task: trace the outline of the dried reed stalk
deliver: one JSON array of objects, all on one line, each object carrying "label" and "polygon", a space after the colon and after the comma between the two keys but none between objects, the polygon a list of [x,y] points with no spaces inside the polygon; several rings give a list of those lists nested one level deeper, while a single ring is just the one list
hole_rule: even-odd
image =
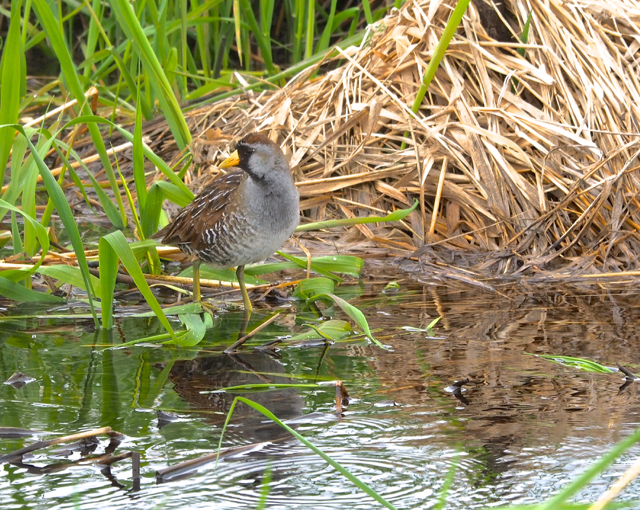
[{"label": "dried reed stalk", "polygon": [[[341,52],[333,62],[334,69],[312,80],[315,69],[305,70],[281,89],[242,99],[227,99],[187,113],[196,139],[191,150],[202,165],[213,164],[216,150],[226,145],[227,139],[255,130],[263,130],[287,149],[303,199],[304,217],[311,221],[369,214],[372,208],[388,211],[419,200],[422,208],[401,224],[354,227],[339,232],[338,242],[380,247],[394,253],[408,254],[417,249],[423,261],[463,265],[485,274],[521,274],[553,269],[582,274],[640,269],[635,254],[640,252],[640,180],[637,157],[640,152],[640,82],[637,57],[640,46],[640,3],[636,0],[502,0],[503,10],[479,0],[471,4],[436,74],[421,108],[414,114],[411,108],[423,75],[454,5],[454,0],[412,0],[371,28],[374,37],[360,47]],[[174,160],[180,156],[163,122],[157,121],[146,129],[155,150]],[[527,45],[517,43],[530,11],[532,21]],[[503,43],[487,34],[502,32]],[[214,140],[223,129],[226,140]],[[517,53],[518,46],[525,49],[524,57]]]}]

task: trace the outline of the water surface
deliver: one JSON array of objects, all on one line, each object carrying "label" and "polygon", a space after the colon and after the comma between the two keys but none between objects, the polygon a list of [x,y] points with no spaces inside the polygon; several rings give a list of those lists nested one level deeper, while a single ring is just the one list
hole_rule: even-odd
[{"label": "water surface", "polygon": [[[156,319],[121,318],[112,333],[96,332],[89,318],[23,318],[46,310],[5,305],[0,326],[0,378],[5,381],[17,370],[36,379],[20,388],[0,385],[0,426],[41,431],[43,436],[0,439],[0,455],[42,439],[108,426],[126,436],[115,452],[138,451],[142,457],[142,478],[138,491],[132,484],[130,459],[115,463],[108,469],[77,460],[103,453],[109,441],[104,436],[93,452],[70,450],[63,445],[36,452],[18,464],[4,464],[0,477],[2,509],[43,508],[256,508],[268,478],[267,508],[371,508],[375,503],[280,428],[241,404],[223,440],[223,448],[247,448],[163,483],[157,483],[156,471],[215,452],[234,394],[210,391],[241,384],[327,382],[326,386],[310,389],[288,388],[242,393],[264,406],[400,508],[433,508],[449,468],[457,466],[447,508],[462,509],[541,501],[559,489],[614,444],[632,432],[639,425],[638,382],[622,389],[622,375],[586,373],[533,356],[547,354],[583,357],[610,366],[620,363],[639,374],[640,352],[638,299],[628,288],[603,290],[595,285],[547,290],[512,285],[493,292],[457,285],[411,281],[411,274],[398,275],[403,289],[395,296],[381,293],[389,278],[369,278],[343,289],[364,312],[377,338],[390,348],[386,351],[358,338],[345,342],[257,351],[251,347],[308,330],[302,325],[319,312],[285,301],[279,319],[252,338],[246,352],[231,356],[221,352],[237,338],[242,312],[219,312],[203,343],[189,350],[152,345],[107,349],[162,331]],[[624,471],[640,452],[636,447],[578,496],[593,501]],[[342,414],[336,413],[334,380],[343,381],[352,399]],[[436,316],[442,316],[434,338],[402,328],[425,328]],[[250,328],[268,318],[274,311],[262,308],[252,316]],[[633,483],[622,499],[640,498],[640,484]],[[450,385],[467,377],[462,394],[452,394]],[[168,422],[158,422],[158,411],[174,413]],[[339,311],[328,309],[323,313],[345,319]]]}]

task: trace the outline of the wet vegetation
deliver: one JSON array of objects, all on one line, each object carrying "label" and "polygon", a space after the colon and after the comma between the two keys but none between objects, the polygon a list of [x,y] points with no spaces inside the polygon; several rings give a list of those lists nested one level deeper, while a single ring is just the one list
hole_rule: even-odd
[{"label": "wet vegetation", "polygon": [[[0,297],[1,449],[5,472],[0,491],[13,508],[34,507],[41,498],[61,507],[126,507],[131,497],[148,509],[206,505],[260,508],[276,505],[369,508],[374,501],[385,508],[636,508],[639,489],[616,507],[611,502],[640,472],[635,461],[610,488],[599,475],[637,453],[637,421],[620,417],[620,401],[635,415],[635,308],[625,287],[610,280],[635,277],[638,224],[635,108],[640,95],[633,65],[638,17],[603,4],[597,9],[515,0],[496,5],[485,2],[244,0],[61,2],[13,0],[0,6],[2,57],[0,68]],[[190,261],[178,250],[150,238],[221,171],[218,167],[240,135],[259,130],[281,145],[291,163],[301,197],[302,222],[292,240],[269,261],[245,269],[256,313],[239,312],[236,272],[202,267],[199,274],[205,305],[194,301]],[[87,489],[85,465],[97,466],[115,493],[93,478]],[[596,423],[602,448],[593,448],[580,433]],[[601,293],[576,281],[608,281]],[[539,285],[559,280],[577,284],[560,290]],[[46,475],[41,483],[31,483],[24,473]],[[438,280],[415,284],[427,272]],[[570,452],[552,452],[554,441]],[[567,337],[563,327],[585,338]]]}]

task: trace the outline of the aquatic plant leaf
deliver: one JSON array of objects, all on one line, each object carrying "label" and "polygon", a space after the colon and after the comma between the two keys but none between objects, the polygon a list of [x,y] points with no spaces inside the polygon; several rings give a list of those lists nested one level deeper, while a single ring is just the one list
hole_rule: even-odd
[{"label": "aquatic plant leaf", "polygon": [[[32,0],[34,11],[42,25],[60,64],[60,68],[68,86],[77,102],[78,113],[90,114],[91,110],[76,68],[66,43],[61,24],[46,0]],[[113,192],[121,214],[122,225],[126,225],[126,214],[113,168],[110,162],[102,135],[96,125],[90,124],[87,127],[103,166]]]},{"label": "aquatic plant leaf", "polygon": [[[183,314],[179,315],[179,318],[186,328],[186,334],[180,337],[179,340],[173,340],[168,343],[174,343],[182,347],[190,347],[198,344],[204,337],[206,333],[207,327],[200,314],[189,313],[191,314]],[[208,313],[204,315],[210,319],[212,318]]]},{"label": "aquatic plant leaf", "polygon": [[318,277],[316,278],[309,278],[300,281],[296,287],[292,295],[295,299],[306,300],[314,298],[318,295],[327,295],[334,292],[335,288],[335,285],[333,280],[326,278]]},{"label": "aquatic plant leaf", "polygon": [[102,315],[104,329],[109,329],[113,328],[113,311],[110,305],[113,301],[113,297],[119,259],[134,281],[137,287],[161,323],[174,341],[178,344],[178,339],[162,309],[152,292],[141,270],[137,260],[126,239],[121,231],[116,231],[100,238],[99,243],[99,256],[102,285],[101,299],[103,304]]},{"label": "aquatic plant leaf", "polygon": [[89,276],[89,271],[83,245],[74,216],[72,212],[66,197],[60,186],[40,156],[21,125],[13,125],[14,128],[24,136],[37,166],[50,199],[51,199],[65,228],[76,255],[78,265],[82,273],[89,295],[89,303],[96,328],[100,325],[94,306],[92,297],[95,295],[91,287]]},{"label": "aquatic plant leaf", "polygon": [[327,384],[310,383],[306,384],[286,383],[259,383],[255,384],[248,384],[232,386],[209,391],[201,391],[200,394],[206,394],[247,390],[256,390],[256,389],[268,391],[268,390],[286,388],[326,388]]},{"label": "aquatic plant leaf", "polygon": [[[230,269],[216,269],[206,265],[207,264],[201,264],[200,269],[200,277],[206,279],[215,280],[223,282],[237,282],[237,276],[234,270]],[[245,274],[245,283],[256,285],[266,284],[266,281]],[[193,269],[191,266],[179,273],[180,277],[193,277]]]},{"label": "aquatic plant leaf", "polygon": [[132,5],[126,0],[112,0],[108,3],[113,9],[120,26],[137,49],[147,77],[151,83],[160,104],[160,108],[165,116],[178,145],[182,149],[188,146],[192,138],[183,113],[169,81],[143,29]]},{"label": "aquatic plant leaf", "polygon": [[333,300],[356,324],[362,328],[369,339],[381,348],[386,349],[372,334],[365,316],[360,310],[343,299],[333,294],[326,294]]},{"label": "aquatic plant leaf", "polygon": [[588,468],[579,476],[575,478],[564,488],[556,495],[537,507],[540,510],[555,510],[561,508],[566,501],[574,496],[588,484],[592,480],[603,472],[608,467],[616,461],[628,450],[637,443],[640,442],[640,427],[636,431],[618,443],[593,464]]},{"label": "aquatic plant leaf", "polygon": [[42,251],[41,256],[34,266],[28,270],[25,271],[25,274],[33,274],[42,264],[49,249],[49,238],[46,229],[34,218],[16,207],[1,199],[0,200],[0,207],[22,215],[26,223],[30,224],[33,229],[34,229],[35,235],[40,244]]},{"label": "aquatic plant leaf", "polygon": [[234,399],[224,424],[218,446],[218,455],[220,453],[223,437],[237,403],[241,402],[251,407],[265,416],[269,419],[283,428],[295,437],[324,460],[346,478],[357,486],[361,490],[388,509],[395,510],[395,507],[349,471],[321,450],[315,446],[296,431],[281,421],[276,416],[263,406],[249,399],[239,396]]},{"label": "aquatic plant leaf", "polygon": [[[23,95],[22,91],[25,81],[25,62],[20,31],[21,21],[21,12],[22,0],[14,0],[11,4],[10,22],[2,50],[1,70],[0,111],[0,124],[12,124],[18,121],[20,109],[20,100]],[[15,130],[9,127],[0,129],[0,183],[4,183],[4,174],[15,136]]]},{"label": "aquatic plant leaf", "polygon": [[385,285],[384,290],[383,288],[382,293],[387,294],[394,294],[400,291],[401,287],[398,282],[392,281]]},{"label": "aquatic plant leaf", "polygon": [[347,321],[334,319],[321,322],[319,326],[311,324],[305,324],[305,326],[309,327],[313,330],[295,335],[287,339],[287,343],[310,340],[321,338],[331,341],[338,341],[351,335],[353,331],[351,324]]},{"label": "aquatic plant leaf", "polygon": [[440,321],[441,317],[436,317],[438,318],[433,319],[426,328],[418,328],[410,326],[404,326],[400,329],[402,329],[409,332],[422,332],[430,334],[433,333],[433,327]]},{"label": "aquatic plant leaf", "polygon": [[3,272],[0,272],[0,294],[9,299],[20,302],[40,302],[59,303],[64,302],[64,299],[51,295],[29,289],[23,285],[12,281],[6,278],[2,277]]},{"label": "aquatic plant leaf", "polygon": [[566,356],[554,355],[536,355],[539,357],[547,359],[550,361],[564,365],[570,366],[587,372],[604,373],[614,373],[615,371],[607,367],[586,359]]},{"label": "aquatic plant leaf", "polygon": [[[162,308],[166,316],[176,316],[186,314],[196,314],[202,312],[202,308],[201,304],[197,303],[187,303],[189,304],[171,306]],[[131,317],[155,317],[155,313],[151,311],[147,312],[137,313],[135,314],[129,316]]]},{"label": "aquatic plant leaf", "polygon": [[[62,265],[41,266],[38,270],[38,272],[67,284],[80,288],[87,291],[81,270],[77,267],[60,264]],[[101,292],[101,287],[100,280],[96,277],[90,274],[89,278],[95,293],[99,296]]]},{"label": "aquatic plant leaf", "polygon": [[[278,250],[276,253],[295,264],[304,269],[307,269],[308,265],[308,259],[302,258],[287,254]],[[344,280],[330,272],[323,269],[314,264],[312,259],[310,269],[319,274],[325,277],[340,282]]]},{"label": "aquatic plant leaf", "polygon": [[377,216],[371,216],[355,218],[348,218],[336,220],[329,220],[320,222],[316,222],[298,226],[295,232],[304,232],[313,230],[317,230],[335,227],[361,224],[398,221],[402,220],[418,207],[419,202],[416,200],[411,208],[397,210],[383,217]]},{"label": "aquatic plant leaf", "polygon": [[[331,256],[312,257],[312,272],[315,266],[325,271],[329,271],[336,273],[346,274],[355,277],[359,277],[364,266],[364,260],[359,257],[348,255],[337,255]],[[283,270],[301,268],[300,264],[292,262],[282,262],[278,263],[273,263],[261,264],[245,268],[245,274],[260,275]],[[306,268],[306,262],[304,267]]]}]

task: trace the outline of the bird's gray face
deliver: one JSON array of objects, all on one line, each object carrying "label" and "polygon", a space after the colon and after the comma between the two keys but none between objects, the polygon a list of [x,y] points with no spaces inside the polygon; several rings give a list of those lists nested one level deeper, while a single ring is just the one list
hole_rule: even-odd
[{"label": "bird's gray face", "polygon": [[282,152],[275,144],[257,143],[244,143],[240,142],[236,147],[240,161],[239,166],[252,177],[260,181],[267,180],[274,177],[285,169],[288,170],[288,166]]}]

